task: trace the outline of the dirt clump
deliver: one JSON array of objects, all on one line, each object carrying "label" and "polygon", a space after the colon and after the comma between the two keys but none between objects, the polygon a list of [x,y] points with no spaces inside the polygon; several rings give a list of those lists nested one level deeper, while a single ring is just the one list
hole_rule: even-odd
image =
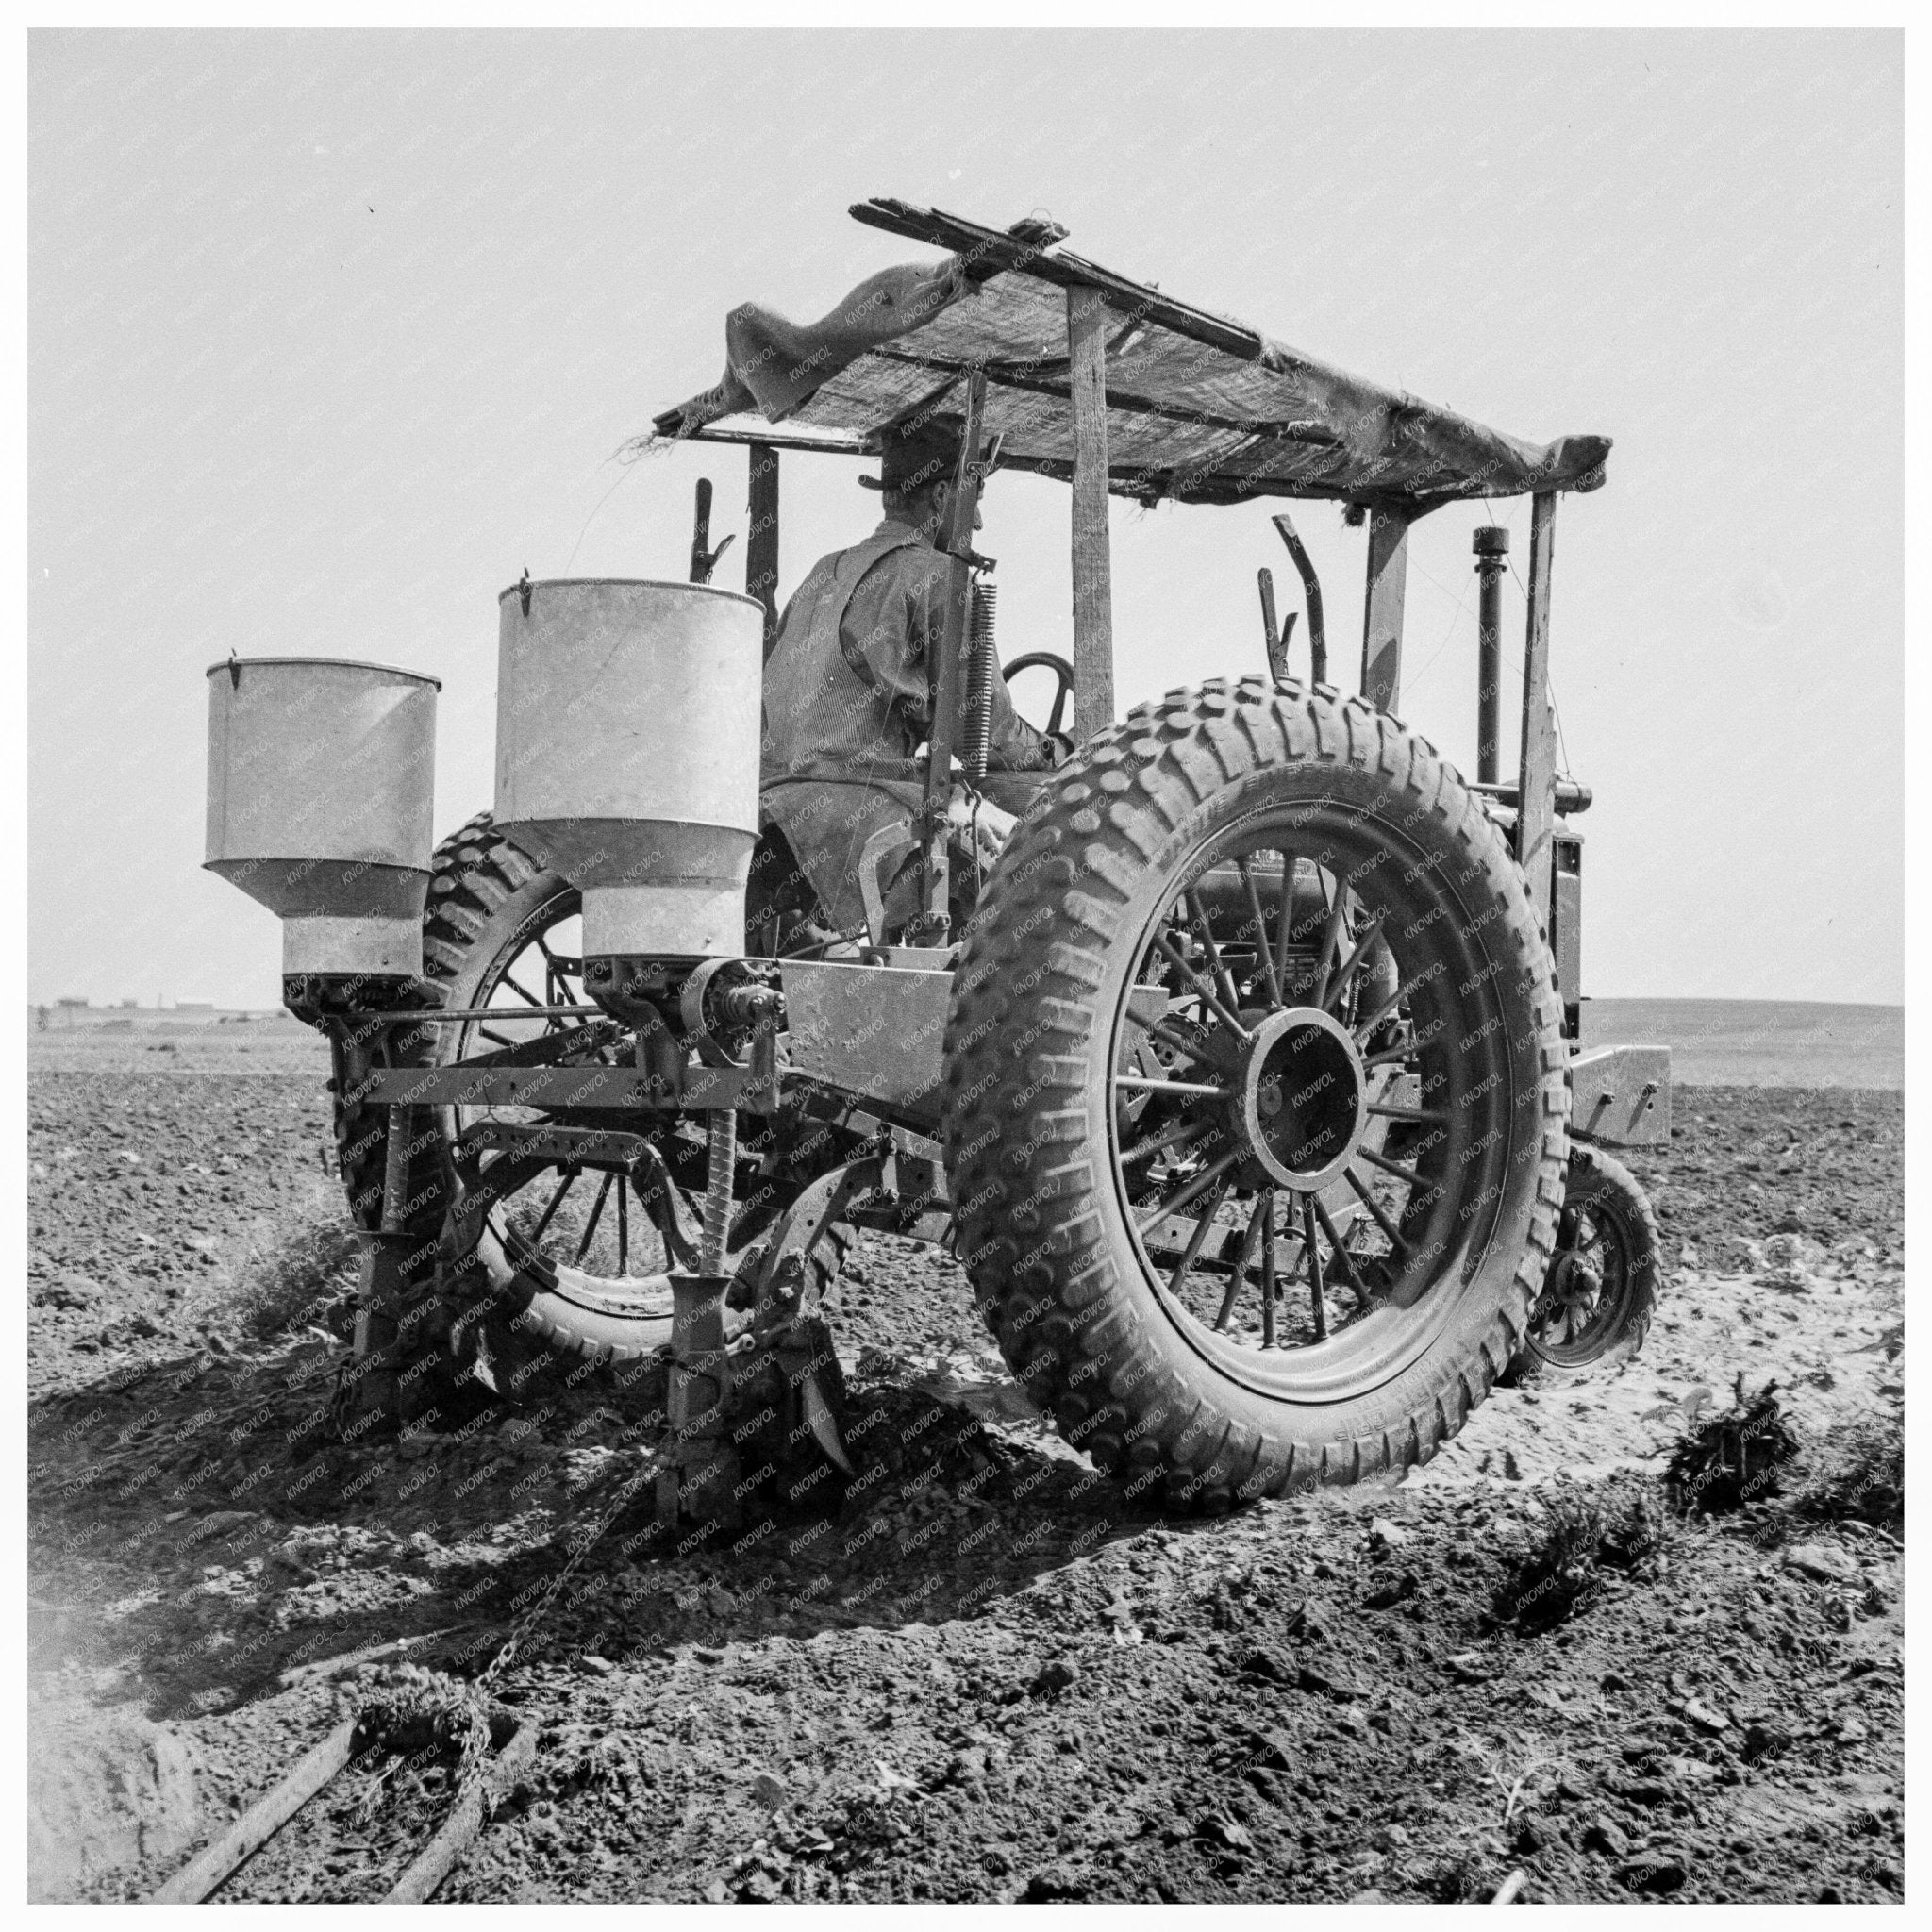
[{"label": "dirt clump", "polygon": [[1775,1380],[1767,1380],[1754,1392],[1748,1391],[1742,1371],[1738,1372],[1731,1407],[1690,1430],[1673,1450],[1665,1473],[1665,1487],[1673,1507],[1681,1513],[1723,1514],[1781,1493],[1785,1468],[1799,1452],[1799,1439],[1778,1399]]},{"label": "dirt clump", "polygon": [[1578,1613],[1610,1587],[1610,1575],[1652,1574],[1664,1535],[1663,1512],[1653,1498],[1649,1483],[1625,1480],[1599,1494],[1560,1492],[1548,1503],[1543,1524],[1496,1596],[1493,1607],[1496,1622],[1524,1633],[1548,1629]]}]

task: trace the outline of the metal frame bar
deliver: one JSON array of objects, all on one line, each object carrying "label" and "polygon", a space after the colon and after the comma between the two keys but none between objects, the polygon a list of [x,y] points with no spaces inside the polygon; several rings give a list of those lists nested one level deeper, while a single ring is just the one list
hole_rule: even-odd
[{"label": "metal frame bar", "polygon": [[768,659],[776,640],[779,611],[777,597],[779,568],[779,452],[770,443],[755,441],[749,445],[745,591],[764,607],[764,656]]},{"label": "metal frame bar", "polygon": [[351,1022],[379,1022],[402,1025],[459,1024],[476,1020],[523,1021],[558,1017],[607,1018],[604,1008],[590,1003],[513,1008],[490,1006],[453,1008],[345,1009],[341,1017]]},{"label": "metal frame bar", "polygon": [[443,1066],[379,1069],[369,1074],[364,1094],[372,1103],[413,1107],[522,1107],[579,1111],[661,1109],[698,1112],[730,1107],[750,1109],[756,1082],[750,1067],[690,1067],[674,1091],[662,1077],[629,1067],[592,1066],[477,1067],[458,1062]]}]

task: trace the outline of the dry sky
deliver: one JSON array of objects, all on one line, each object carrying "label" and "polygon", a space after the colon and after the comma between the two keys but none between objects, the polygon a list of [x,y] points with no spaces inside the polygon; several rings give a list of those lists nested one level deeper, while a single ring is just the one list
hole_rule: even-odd
[{"label": "dry sky", "polygon": [[[1585,987],[1595,993],[1897,1001],[1902,997],[1901,53],[1896,35],[307,35],[42,33],[30,49],[30,994],[275,1000],[278,944],[273,917],[201,871],[206,665],[235,652],[375,658],[441,676],[438,833],[490,805],[497,591],[520,574],[682,576],[693,478],[718,483],[714,535],[743,526],[743,457],[686,449],[624,471],[608,460],[621,441],[720,374],[725,310],[747,298],[809,320],[876,267],[930,254],[850,222],[852,201],[891,193],[998,225],[1048,209],[1084,255],[1521,437],[1598,430],[1616,439],[1606,490],[1563,501],[1557,523],[1552,661],[1570,769],[1596,791],[1586,840]],[[1294,582],[1259,504],[1233,509],[1113,510],[1120,698],[1262,662],[1255,569]],[[1474,597],[1469,506],[1432,515],[1413,534],[1404,712],[1474,771]],[[991,491],[982,548],[1000,559],[1003,649],[1070,648],[1065,489],[1007,475]],[[782,590],[877,513],[848,460],[786,458]],[[1315,504],[1296,510],[1323,574],[1340,677],[1357,675],[1364,534]],[[1497,506],[1524,562],[1528,506]],[[1521,586],[1510,583],[1509,651],[1520,648]],[[718,580],[741,583],[741,536]]]}]

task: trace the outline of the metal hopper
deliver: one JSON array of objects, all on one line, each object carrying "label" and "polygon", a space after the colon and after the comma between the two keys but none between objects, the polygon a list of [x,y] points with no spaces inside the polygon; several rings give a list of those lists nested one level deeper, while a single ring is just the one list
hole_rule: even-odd
[{"label": "metal hopper", "polygon": [[749,597],[689,583],[568,579],[513,587],[501,597],[495,823],[517,845],[562,874],[582,890],[585,955],[716,956],[742,952],[744,887],[757,834],[763,609]]},{"label": "metal hopper", "polygon": [[431,861],[435,724],[438,679],[363,662],[306,658],[234,659],[210,667],[206,867],[233,883],[283,919],[283,974],[421,975],[422,923]]}]

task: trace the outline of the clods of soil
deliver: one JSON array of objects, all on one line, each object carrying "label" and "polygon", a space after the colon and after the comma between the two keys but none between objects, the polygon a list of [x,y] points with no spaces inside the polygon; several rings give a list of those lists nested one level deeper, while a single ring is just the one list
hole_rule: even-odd
[{"label": "clods of soil", "polygon": [[[868,1236],[832,1312],[854,1399],[855,1476],[838,1515],[688,1548],[655,1529],[648,1496],[661,1386],[599,1376],[451,1429],[338,1441],[321,1424],[341,1351],[326,1321],[354,1276],[325,1149],[321,1065],[301,1041],[246,1064],[61,1064],[34,1077],[30,1119],[31,1556],[36,1897],[142,1898],[404,1664],[475,1680],[534,1606],[541,1612],[488,1687],[500,1716],[536,1727],[537,1751],[438,1896],[445,1900],[1486,1899],[1519,1867],[1525,1899],[1893,1899],[1902,1888],[1902,1110],[1897,1093],[1681,1090],[1670,1149],[1636,1158],[1666,1233],[1666,1289],[1644,1352],[1617,1371],[1500,1389],[1436,1460],[1401,1482],[1298,1497],[1208,1521],[1165,1521],[1127,1501],[1034,1415],[977,1324],[963,1276],[927,1250]],[[358,1760],[233,1875],[221,1899],[375,1900],[449,1814],[463,1770],[454,1750]],[[1778,1489],[1719,1514],[1672,1510],[1661,1479],[1678,1443],[1734,1402],[1737,1377],[1775,1391],[1796,1445]]]}]

